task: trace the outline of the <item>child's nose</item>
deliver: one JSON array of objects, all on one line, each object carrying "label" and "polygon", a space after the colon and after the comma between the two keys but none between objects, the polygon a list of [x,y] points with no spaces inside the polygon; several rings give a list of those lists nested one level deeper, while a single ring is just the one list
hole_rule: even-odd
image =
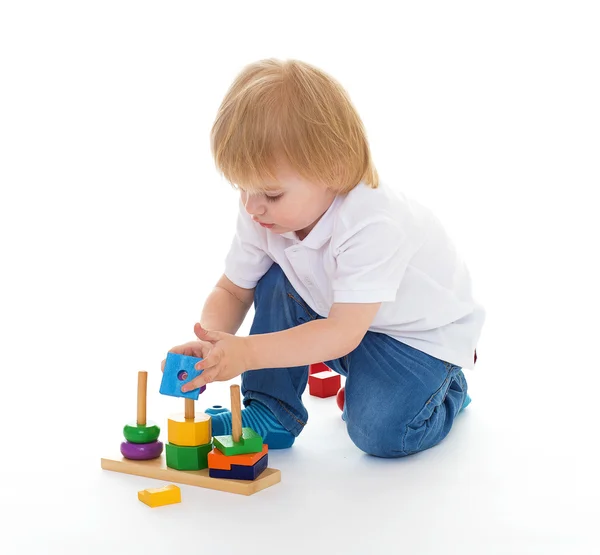
[{"label": "child's nose", "polygon": [[245,208],[247,212],[251,215],[260,215],[264,214],[265,210],[264,206],[258,198],[248,195],[245,201]]}]

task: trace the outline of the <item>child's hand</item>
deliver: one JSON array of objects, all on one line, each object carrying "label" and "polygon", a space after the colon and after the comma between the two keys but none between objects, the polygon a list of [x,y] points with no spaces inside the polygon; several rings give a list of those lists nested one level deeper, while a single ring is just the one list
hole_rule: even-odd
[{"label": "child's hand", "polygon": [[[212,344],[210,342],[202,341],[193,341],[172,348],[168,351],[173,353],[200,358],[205,358],[209,353],[212,348]],[[166,358],[161,363],[161,370],[163,373],[166,362]]]},{"label": "child's hand", "polygon": [[185,345],[201,345],[200,350],[203,354],[195,355],[205,359],[196,364],[195,369],[204,371],[201,375],[189,382],[182,388],[183,392],[191,391],[214,381],[227,381],[241,374],[247,369],[245,360],[247,355],[245,338],[222,332],[212,332],[204,329],[198,322],[194,327],[194,332],[201,341],[189,343]]}]

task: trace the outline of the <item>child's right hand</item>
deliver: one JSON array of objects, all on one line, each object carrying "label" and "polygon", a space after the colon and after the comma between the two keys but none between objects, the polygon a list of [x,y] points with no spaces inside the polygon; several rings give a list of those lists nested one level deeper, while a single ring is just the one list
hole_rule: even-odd
[{"label": "child's right hand", "polygon": [[[204,359],[209,353],[213,346],[213,343],[197,340],[195,341],[191,341],[182,345],[176,346],[170,349],[169,352],[182,355],[195,357]],[[166,360],[165,358],[161,363],[161,372],[164,372]]]}]

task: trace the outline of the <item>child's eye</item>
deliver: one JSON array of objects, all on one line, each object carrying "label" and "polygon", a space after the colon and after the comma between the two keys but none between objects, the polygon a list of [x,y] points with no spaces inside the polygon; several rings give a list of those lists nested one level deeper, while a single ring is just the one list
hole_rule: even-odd
[{"label": "child's eye", "polygon": [[273,202],[279,199],[284,195],[282,194],[278,194],[280,195],[273,196],[265,195],[268,202]]}]

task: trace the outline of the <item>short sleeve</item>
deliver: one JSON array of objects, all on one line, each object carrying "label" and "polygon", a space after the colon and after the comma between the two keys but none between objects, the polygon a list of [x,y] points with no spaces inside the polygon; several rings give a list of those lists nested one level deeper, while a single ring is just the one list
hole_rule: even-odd
[{"label": "short sleeve", "polygon": [[266,239],[261,229],[251,218],[240,203],[235,235],[225,261],[225,275],[236,285],[245,289],[253,289],[261,278],[269,269],[274,262],[266,252]]},{"label": "short sleeve", "polygon": [[399,224],[391,219],[383,219],[370,222],[345,233],[338,245],[333,246],[336,259],[336,268],[332,286],[334,303],[370,303],[394,301],[409,261],[415,251],[410,246],[406,233]]}]

